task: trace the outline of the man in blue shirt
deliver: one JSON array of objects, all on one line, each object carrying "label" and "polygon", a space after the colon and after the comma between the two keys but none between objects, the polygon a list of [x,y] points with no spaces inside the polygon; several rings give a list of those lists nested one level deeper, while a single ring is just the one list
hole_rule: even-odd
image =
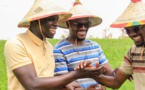
[{"label": "man in blue shirt", "polygon": [[[97,61],[100,65],[104,66],[106,71],[105,70],[104,74],[113,75],[112,73],[113,71],[109,64],[107,59],[102,50],[102,49],[98,43],[90,40],[87,40],[86,37],[87,33],[89,28],[100,24],[102,21],[103,20],[99,17],[93,14],[89,11],[85,9],[79,1],[80,0],[76,0],[76,1],[73,6],[70,10],[70,13],[74,14],[65,22],[58,25],[64,28],[69,28],[70,33],[68,37],[64,39],[61,40],[54,48],[55,66],[56,66],[55,71],[55,75],[59,75],[68,73],[69,72],[74,71],[74,69],[80,62],[87,61],[91,61],[93,66],[96,66]],[[82,78],[77,80],[73,82],[71,84],[73,83],[73,85],[77,83],[80,85],[81,85],[82,89],[80,90],[88,88],[88,90],[90,90],[89,87],[91,87],[93,85],[97,85],[95,90],[103,88],[100,84],[97,83],[94,79],[90,78]],[[78,86],[74,87],[76,86],[72,87],[72,88],[76,88]],[[71,86],[70,83],[69,86]],[[68,87],[67,85],[66,88]]]}]

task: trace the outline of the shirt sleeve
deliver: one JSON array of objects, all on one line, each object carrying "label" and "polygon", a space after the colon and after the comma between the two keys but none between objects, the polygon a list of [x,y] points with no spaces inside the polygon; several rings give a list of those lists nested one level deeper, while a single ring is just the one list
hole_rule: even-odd
[{"label": "shirt sleeve", "polygon": [[[96,51],[96,55],[98,59],[98,61],[100,65],[104,65],[104,64],[108,63],[108,61],[104,53],[103,52],[103,51],[100,45],[97,43],[93,41],[92,42],[92,48]],[[96,62],[93,62],[93,66],[96,66]]]},{"label": "shirt sleeve", "polygon": [[98,48],[100,49],[99,52],[100,50],[99,55],[99,64],[102,65],[108,63],[108,61],[104,53],[103,52],[102,48],[100,47]]},{"label": "shirt sleeve", "polygon": [[99,57],[99,63],[100,65],[104,65],[104,64],[108,63],[108,61],[100,45],[98,44]]},{"label": "shirt sleeve", "polygon": [[54,48],[54,52],[53,50],[54,54],[55,62],[55,71],[54,69],[55,75],[56,75],[68,73],[68,68],[66,60],[61,50],[56,48]]},{"label": "shirt sleeve", "polygon": [[19,67],[32,63],[30,59],[29,60],[28,55],[23,45],[20,41],[16,39],[11,39],[13,40],[8,40],[5,45],[4,53],[6,60],[7,66],[12,70],[13,70]]},{"label": "shirt sleeve", "polygon": [[130,55],[131,51],[130,49],[124,57],[124,60],[120,67],[120,69],[123,73],[131,75],[129,74],[133,74],[132,66],[131,57],[130,59],[131,53]]}]

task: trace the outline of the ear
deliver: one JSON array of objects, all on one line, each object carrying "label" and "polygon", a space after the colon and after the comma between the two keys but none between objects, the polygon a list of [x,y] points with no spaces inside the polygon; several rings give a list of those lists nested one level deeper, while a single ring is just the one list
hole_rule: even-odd
[{"label": "ear", "polygon": [[32,27],[37,26],[38,26],[38,20],[34,20],[36,21],[31,21],[30,24],[30,26],[34,26]]}]

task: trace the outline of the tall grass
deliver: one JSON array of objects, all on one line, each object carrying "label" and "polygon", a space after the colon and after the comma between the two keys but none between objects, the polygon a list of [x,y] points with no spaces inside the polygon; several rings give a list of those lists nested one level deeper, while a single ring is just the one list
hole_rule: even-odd
[{"label": "tall grass", "polygon": [[7,90],[7,83],[6,85],[7,81],[5,80],[7,80],[6,69],[4,55],[3,54],[5,42],[4,40],[0,40],[0,90]]},{"label": "tall grass", "polygon": [[[132,45],[133,44],[132,40],[131,40],[128,38],[124,39],[90,39],[97,42],[101,45],[101,46],[105,54],[108,59],[110,64],[112,67],[113,68],[119,67],[121,64],[121,63],[123,60],[124,55],[127,51]],[[7,79],[6,70],[5,61],[3,53],[5,41],[3,40],[1,40],[0,43],[0,90],[7,90]],[[133,83],[134,82],[129,82],[128,79],[121,87],[121,88],[117,90],[134,90]],[[54,45],[60,40],[56,39],[48,39],[49,42],[53,45]],[[107,88],[107,90],[113,90],[108,88]]]}]

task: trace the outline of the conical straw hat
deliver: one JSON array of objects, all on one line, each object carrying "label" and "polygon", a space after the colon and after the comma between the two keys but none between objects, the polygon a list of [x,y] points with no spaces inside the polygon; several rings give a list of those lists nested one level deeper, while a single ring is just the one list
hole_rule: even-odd
[{"label": "conical straw hat", "polygon": [[[91,27],[94,26],[101,24],[102,20],[101,18],[93,14],[91,14],[93,13],[89,11],[81,4],[82,3],[78,1],[80,0],[76,0],[73,5],[69,11],[69,12],[73,14],[68,20],[72,20],[82,18],[89,17],[90,18],[91,26]],[[59,27],[66,28],[67,28],[66,23],[67,22],[63,22],[59,24]]]},{"label": "conical straw hat", "polygon": [[52,2],[49,0],[35,0],[34,4],[33,5],[29,11],[21,21],[19,22],[18,27],[26,27],[28,28],[30,24],[30,21],[38,20],[43,18],[55,15],[59,15],[59,21],[62,21],[70,17],[72,14],[68,12],[62,8],[57,5],[56,5]]},{"label": "conical straw hat", "polygon": [[143,1],[140,0],[131,0],[131,2],[128,6],[124,11],[120,17],[114,22],[112,23],[110,27],[119,28],[129,27],[132,26],[141,25],[145,24],[145,4],[141,2]]}]

